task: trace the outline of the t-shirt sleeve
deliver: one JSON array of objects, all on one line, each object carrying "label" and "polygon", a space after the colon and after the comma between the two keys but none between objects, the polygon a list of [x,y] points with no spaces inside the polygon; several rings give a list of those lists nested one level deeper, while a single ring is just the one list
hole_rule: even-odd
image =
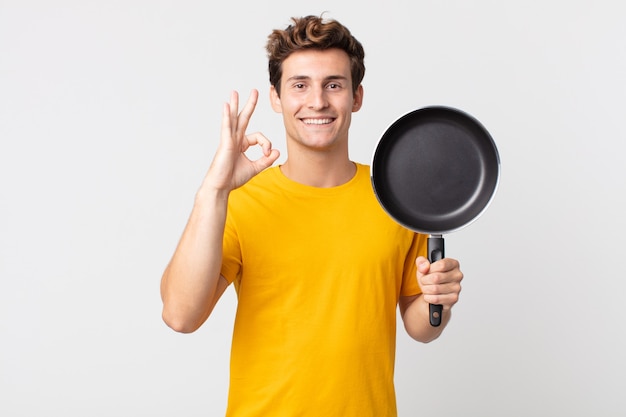
[{"label": "t-shirt sleeve", "polygon": [[405,260],[403,276],[400,295],[405,296],[411,296],[420,294],[422,292],[417,280],[417,267],[415,261],[418,256],[427,256],[427,236],[419,233],[415,233],[409,250]]},{"label": "t-shirt sleeve", "polygon": [[223,249],[221,270],[221,274],[229,283],[233,283],[240,273],[242,264],[241,253],[238,236],[234,223],[234,221],[230,215],[227,215],[223,240]]}]

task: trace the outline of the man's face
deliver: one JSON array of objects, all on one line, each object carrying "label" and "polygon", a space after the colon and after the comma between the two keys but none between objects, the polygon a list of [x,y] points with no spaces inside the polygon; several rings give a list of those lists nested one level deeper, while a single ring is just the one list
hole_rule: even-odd
[{"label": "man's face", "polygon": [[351,84],[350,62],[347,54],[338,48],[327,50],[306,50],[292,53],[282,64],[281,94],[279,98],[275,89],[271,87],[271,100],[273,109],[283,115],[288,143],[312,149],[330,150],[339,146],[347,149],[348,132],[351,120],[351,113],[360,110],[363,94],[361,85],[353,95]]}]

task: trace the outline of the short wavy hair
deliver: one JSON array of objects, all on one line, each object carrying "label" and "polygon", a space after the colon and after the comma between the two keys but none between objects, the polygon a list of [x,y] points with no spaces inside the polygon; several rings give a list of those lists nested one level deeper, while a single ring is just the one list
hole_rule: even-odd
[{"label": "short wavy hair", "polygon": [[282,76],[282,64],[293,52],[310,49],[324,50],[334,48],[345,51],[349,58],[351,67],[352,89],[355,94],[365,75],[364,57],[365,53],[362,45],[347,28],[336,20],[311,15],[303,17],[290,19],[293,23],[283,30],[275,29],[268,37],[266,48],[268,57],[269,81],[280,97],[280,84]]}]

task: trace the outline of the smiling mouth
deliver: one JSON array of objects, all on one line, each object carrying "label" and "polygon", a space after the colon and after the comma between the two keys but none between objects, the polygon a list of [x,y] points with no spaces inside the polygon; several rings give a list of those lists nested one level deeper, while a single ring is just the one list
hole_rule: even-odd
[{"label": "smiling mouth", "polygon": [[322,119],[302,119],[302,123],[309,125],[324,125],[332,123],[335,120],[331,118],[326,118]]}]

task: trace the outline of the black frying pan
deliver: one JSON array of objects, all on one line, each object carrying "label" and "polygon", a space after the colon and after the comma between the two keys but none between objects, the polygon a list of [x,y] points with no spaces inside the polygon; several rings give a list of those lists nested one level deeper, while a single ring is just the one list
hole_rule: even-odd
[{"label": "black frying pan", "polygon": [[[442,235],[459,229],[473,222],[486,208],[494,195],[499,181],[500,165],[499,155],[493,139],[480,122],[466,113],[454,108],[441,106],[430,106],[413,111],[396,120],[385,132],[376,147],[371,166],[371,177],[374,190],[381,205],[392,218],[405,227],[416,232],[430,235],[428,239],[428,256],[430,261],[434,262],[444,257],[444,243]],[[432,326],[440,326],[442,306],[430,304],[430,322]]]}]

